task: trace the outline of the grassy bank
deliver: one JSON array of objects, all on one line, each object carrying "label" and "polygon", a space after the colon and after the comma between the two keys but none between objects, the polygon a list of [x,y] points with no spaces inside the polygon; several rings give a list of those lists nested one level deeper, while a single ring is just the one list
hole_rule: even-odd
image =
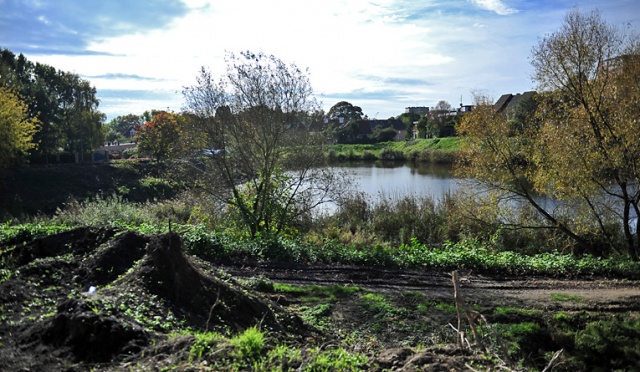
[{"label": "grassy bank", "polygon": [[387,142],[371,144],[336,144],[327,147],[325,154],[330,161],[378,160],[407,160],[419,162],[444,163],[453,163],[457,151],[460,147],[460,143],[461,139],[457,137],[446,137],[448,138],[421,139],[404,142]]}]

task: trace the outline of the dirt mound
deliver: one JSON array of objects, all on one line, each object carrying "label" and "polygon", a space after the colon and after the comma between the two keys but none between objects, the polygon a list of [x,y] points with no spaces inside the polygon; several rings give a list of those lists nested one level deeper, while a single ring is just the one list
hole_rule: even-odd
[{"label": "dirt mound", "polygon": [[131,231],[126,231],[99,247],[94,251],[90,253],[86,259],[82,261],[83,280],[90,285],[99,286],[109,283],[116,279],[121,275],[134,266],[135,262],[143,257],[145,253],[145,248],[150,238]]},{"label": "dirt mound", "polygon": [[174,326],[180,322],[194,329],[209,330],[242,330],[260,324],[263,329],[303,336],[309,329],[302,320],[271,300],[241,285],[230,277],[225,277],[213,267],[195,261],[185,255],[180,237],[174,233],[146,236],[130,231],[123,232],[116,229],[79,228],[31,241],[23,245],[6,248],[2,254],[3,273],[12,272],[11,276],[2,278],[0,285],[0,314],[3,320],[0,324],[0,370],[84,370],[94,366],[117,365],[127,358],[135,358],[144,351],[163,354],[162,350],[155,351],[153,345],[169,345],[187,350],[173,350],[180,355],[188,355],[190,342],[168,342],[163,331],[166,324]]},{"label": "dirt mound", "polygon": [[40,337],[43,342],[56,348],[69,349],[76,361],[101,362],[109,362],[114,356],[135,354],[140,351],[143,346],[147,345],[150,338],[149,334],[136,325],[129,324],[114,317],[95,314],[82,298],[72,298],[63,302],[58,306],[57,313],[46,325]]},{"label": "dirt mound", "polygon": [[280,306],[262,296],[256,295],[245,289],[204,272],[185,256],[180,237],[175,232],[151,237],[145,256],[134,275],[140,275],[150,292],[167,299],[175,306],[181,309],[193,325],[208,327],[216,323],[223,323],[237,330],[243,330],[258,323],[267,329],[276,331],[299,330],[305,329],[303,322],[297,317],[290,315]]},{"label": "dirt mound", "polygon": [[113,229],[102,229],[87,227],[83,227],[35,239],[31,242],[21,247],[12,254],[12,260],[16,265],[21,266],[40,258],[61,256],[70,253],[85,253],[94,249],[110,239],[114,236],[117,230]]},{"label": "dirt mound", "polygon": [[466,366],[472,364],[481,365],[482,361],[476,356],[462,350],[452,345],[448,346],[431,348],[424,351],[418,352],[408,348],[395,348],[382,350],[377,357],[376,360],[381,370],[406,371],[417,371],[421,370],[436,371],[456,371],[469,370]]}]

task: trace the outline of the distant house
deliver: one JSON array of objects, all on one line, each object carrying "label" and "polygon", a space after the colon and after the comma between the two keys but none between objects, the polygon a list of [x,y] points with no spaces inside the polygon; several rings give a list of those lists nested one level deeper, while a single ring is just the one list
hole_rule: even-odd
[{"label": "distant house", "polygon": [[534,91],[528,91],[521,94],[520,93],[514,94],[504,94],[495,102],[494,107],[495,111],[506,116],[509,120],[510,119],[514,109],[518,106],[518,104],[524,100],[532,99],[536,92]]},{"label": "distant house", "polygon": [[423,106],[417,106],[413,107],[406,107],[405,109],[405,113],[414,113],[419,115],[422,116],[426,115],[429,111],[430,110],[429,107]]},{"label": "distant house", "polygon": [[130,126],[128,129],[123,132],[124,137],[128,138],[132,138],[135,134],[136,130],[135,131],[135,126]]},{"label": "distant house", "polygon": [[122,155],[125,150],[138,147],[136,143],[128,143],[126,144],[115,144],[102,146],[95,150],[95,153],[105,154],[106,159],[112,159],[116,158],[117,159],[122,158]]}]

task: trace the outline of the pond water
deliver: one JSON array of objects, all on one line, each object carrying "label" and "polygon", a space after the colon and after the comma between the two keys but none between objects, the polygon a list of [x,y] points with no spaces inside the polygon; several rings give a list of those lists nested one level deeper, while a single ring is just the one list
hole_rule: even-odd
[{"label": "pond water", "polygon": [[354,182],[354,189],[366,193],[374,202],[382,197],[398,198],[407,195],[430,196],[436,201],[442,200],[449,193],[453,194],[458,189],[460,180],[452,175],[452,167],[448,165],[435,164],[389,163],[374,162],[370,163],[359,162],[355,163],[340,164],[339,168],[346,171]]}]

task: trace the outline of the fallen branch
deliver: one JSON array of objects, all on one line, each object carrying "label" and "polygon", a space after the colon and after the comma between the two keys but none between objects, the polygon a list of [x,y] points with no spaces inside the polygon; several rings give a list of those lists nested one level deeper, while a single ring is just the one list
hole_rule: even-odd
[{"label": "fallen branch", "polygon": [[563,353],[564,349],[561,349],[557,351],[551,359],[548,364],[542,371],[542,372],[546,372],[551,370],[553,367],[555,363],[562,353]]}]

